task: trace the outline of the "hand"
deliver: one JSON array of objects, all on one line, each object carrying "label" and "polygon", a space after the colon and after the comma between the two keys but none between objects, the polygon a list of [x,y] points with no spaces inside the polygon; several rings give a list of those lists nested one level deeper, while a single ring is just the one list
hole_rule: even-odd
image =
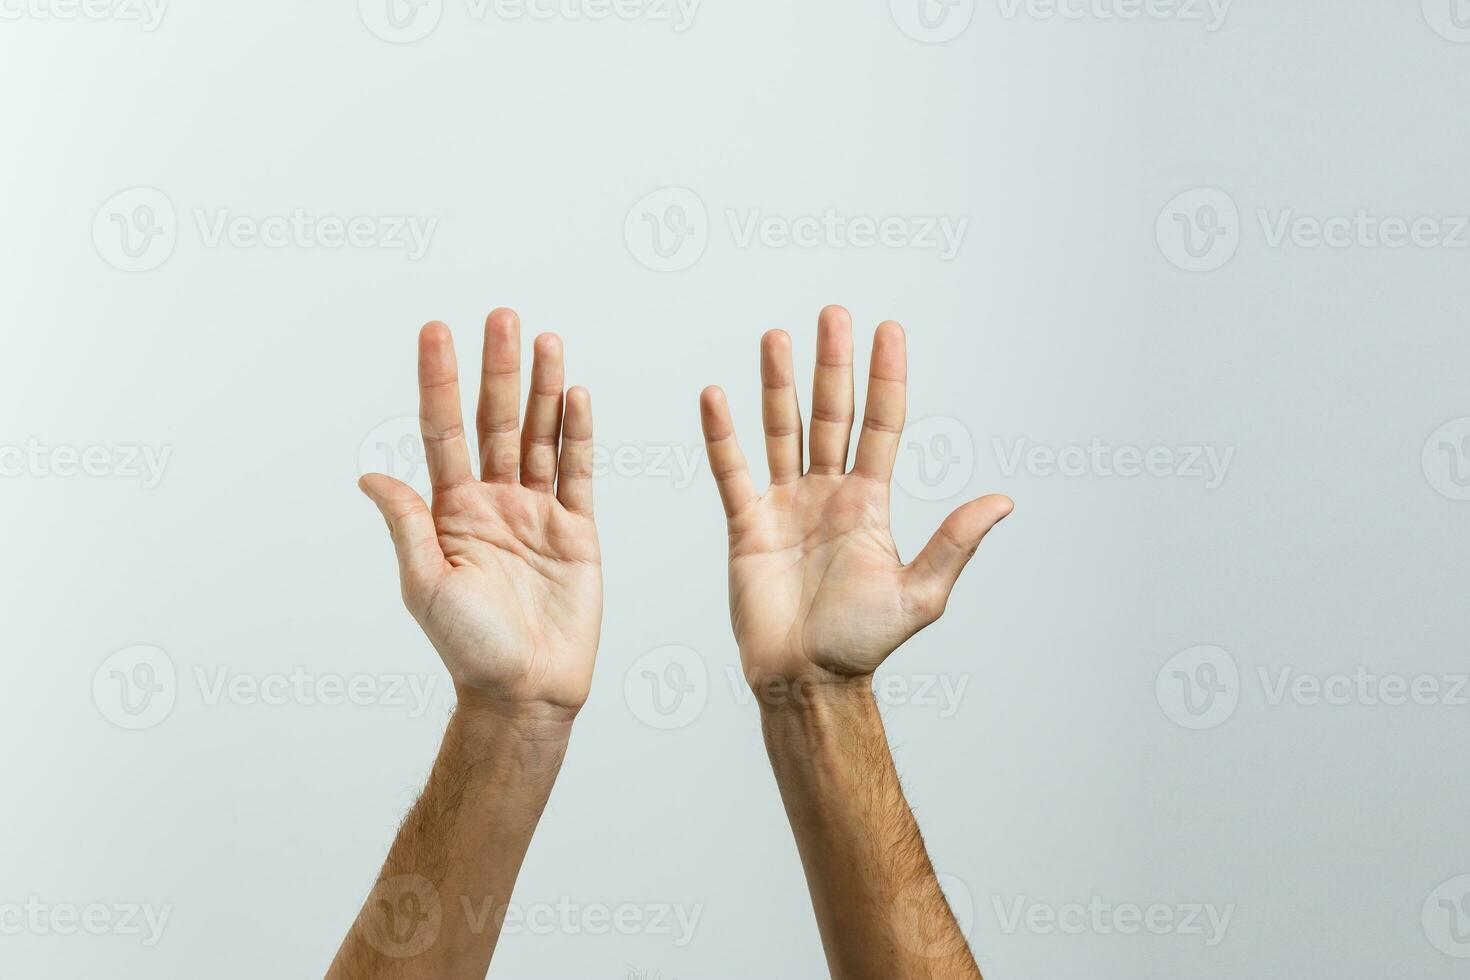
[{"label": "hand", "polygon": [[708,455],[728,520],[731,618],[747,680],[755,687],[772,679],[801,683],[867,678],[897,646],[941,615],[955,581],[987,532],[1013,509],[1009,498],[994,494],[969,502],[950,514],[912,564],[902,564],[889,529],[889,484],[904,423],[906,359],[904,330],[892,320],[877,327],[872,355],[866,411],[851,473],[846,469],[853,415],[851,320],[846,310],[836,306],[824,308],[819,320],[809,467],[803,475],[802,425],[792,366],[790,337],[773,329],[762,337],[763,420],[772,486],[758,498],[737,442],[723,391],[713,386],[701,393],[701,414]]},{"label": "hand", "polygon": [[359,485],[381,510],[390,528],[398,560],[404,601],[447,665],[461,697],[509,708],[548,706],[573,713],[587,700],[600,628],[602,594],[599,549],[592,513],[592,425],[590,395],[581,387],[566,392],[563,424],[563,358],[560,338],[550,333],[537,337],[523,432],[519,427],[520,325],[515,312],[499,308],[487,317],[477,423],[481,467],[479,480],[472,473],[465,439],[452,337],[444,323],[430,322],[419,335],[420,418],[432,487],[432,511],[412,488],[384,474],[364,475]]}]

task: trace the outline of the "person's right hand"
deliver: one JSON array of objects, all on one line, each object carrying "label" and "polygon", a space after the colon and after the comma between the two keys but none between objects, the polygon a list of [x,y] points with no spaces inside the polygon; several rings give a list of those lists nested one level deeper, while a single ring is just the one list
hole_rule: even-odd
[{"label": "person's right hand", "polygon": [[365,475],[359,485],[381,510],[393,536],[405,603],[434,645],[452,675],[461,698],[506,711],[551,709],[574,714],[588,696],[601,621],[602,591],[599,549],[592,513],[592,424],[590,396],[583,387],[566,391],[564,423],[562,341],[552,333],[537,337],[523,431],[519,423],[520,324],[515,312],[499,308],[487,317],[477,425],[481,462],[479,478],[472,472],[464,431],[452,337],[446,325],[432,321],[419,336],[420,422],[433,489],[431,510],[411,487],[382,473]]},{"label": "person's right hand", "polygon": [[820,315],[810,440],[810,466],[803,472],[802,428],[788,334],[775,329],[762,337],[763,420],[772,486],[758,497],[737,442],[724,392],[713,386],[701,393],[701,414],[709,460],[728,519],[730,606],[733,626],[747,680],[757,688],[774,680],[799,684],[865,678],[901,643],[940,616],[956,580],[987,532],[1013,509],[1011,499],[997,494],[978,498],[952,512],[912,564],[902,564],[889,529],[889,485],[905,418],[906,351],[903,328],[891,320],[878,326],[873,346],[866,411],[851,472],[846,467],[854,417],[851,324],[847,311],[833,305]]}]

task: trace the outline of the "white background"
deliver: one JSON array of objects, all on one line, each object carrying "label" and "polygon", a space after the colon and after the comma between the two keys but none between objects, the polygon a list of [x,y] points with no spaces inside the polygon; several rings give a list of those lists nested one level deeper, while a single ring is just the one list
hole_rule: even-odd
[{"label": "white background", "polygon": [[[956,477],[937,501],[914,469],[894,492],[895,534],[907,558],[966,496],[1005,491],[1018,505],[964,577],[944,619],[903,649],[884,672],[902,684],[965,684],[957,706],[899,697],[886,716],[905,786],[989,978],[1462,977],[1470,954],[1468,784],[1465,626],[1467,447],[1469,403],[1465,232],[1470,47],[1448,0],[1237,2],[1219,22],[1204,4],[1153,0],[1139,17],[1127,0],[1072,0],[1069,17],[1001,0],[931,6],[932,32],[902,0],[704,0],[686,24],[644,16],[534,18],[448,0],[415,43],[381,39],[384,8],[373,3],[172,3],[150,27],[105,2],[69,20],[62,0],[0,0],[1,444],[6,629],[0,696],[6,814],[0,839],[0,973],[28,977],[317,976],[329,962],[428,768],[446,717],[443,669],[401,605],[383,522],[353,485],[380,422],[415,414],[414,331],[430,317],[451,323],[470,379],[484,313],[501,304],[566,338],[569,381],[592,389],[600,444],[632,461],[597,485],[608,607],[594,690],[517,887],[516,903],[697,907],[695,935],[523,931],[502,937],[493,975],[532,978],[814,978],[825,970],[804,883],[749,705],[731,685],[722,517],[706,470],[682,481],[657,459],[699,451],[697,391],[726,385],[747,452],[761,472],[756,344],[764,328],[790,329],[806,377],[822,304],[851,308],[863,362],[873,325],[899,318],[910,335],[910,419],[944,417],[903,451]],[[298,209],[315,219],[436,220],[426,255],[294,240],[273,249],[200,231],[222,213],[250,224]],[[847,218],[968,221],[960,250],[740,240],[751,213],[789,219],[828,211]],[[1201,934],[1005,928],[1015,902],[1054,909],[1099,903],[1234,908],[1222,941]],[[218,678],[265,679],[298,670],[314,679],[408,675],[440,685],[429,708],[210,697]],[[1008,464],[1014,447],[1089,447],[1234,450],[1223,480]],[[161,649],[174,671],[172,711],[142,731],[119,727],[109,656],[140,644]],[[1430,704],[1272,697],[1282,670],[1322,680],[1360,670],[1439,684]],[[648,650],[687,647],[708,678],[672,729],[637,694]],[[1419,246],[1273,238],[1280,220],[1434,217]],[[670,186],[694,192],[689,251],[660,273],[637,202]],[[27,905],[168,908],[157,942],[121,927],[64,935]],[[27,447],[169,451],[156,487],[118,463],[91,477],[23,454]],[[165,231],[129,260],[115,220]],[[1207,659],[1222,687],[1210,703],[1182,686]]]}]

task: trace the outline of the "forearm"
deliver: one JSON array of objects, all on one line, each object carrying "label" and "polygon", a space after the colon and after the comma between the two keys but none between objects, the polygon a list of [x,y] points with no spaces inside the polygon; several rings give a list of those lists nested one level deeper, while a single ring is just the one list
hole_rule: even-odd
[{"label": "forearm", "polygon": [[762,698],[762,721],[766,745],[802,860],[832,976],[845,980],[856,978],[979,978],[980,974],[938,884],[916,824],[902,792],[868,677],[839,684],[812,685],[781,698]]},{"label": "forearm", "polygon": [[570,731],[571,714],[560,709],[508,710],[462,700],[451,719],[425,789],[403,823],[374,888],[332,964],[327,978],[484,978],[519,869],[561,764]]}]

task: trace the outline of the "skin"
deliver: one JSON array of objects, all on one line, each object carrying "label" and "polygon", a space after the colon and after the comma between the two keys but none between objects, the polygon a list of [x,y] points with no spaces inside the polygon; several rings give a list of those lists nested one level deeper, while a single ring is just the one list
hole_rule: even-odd
[{"label": "skin", "polygon": [[[371,892],[328,972],[329,978],[482,978],[488,968],[515,879],[564,757],[573,720],[588,696],[601,619],[601,574],[591,507],[592,413],[585,389],[563,390],[561,343],[553,334],[537,338],[524,427],[519,423],[519,320],[510,310],[497,310],[487,319],[477,424],[481,477],[474,477],[460,415],[457,367],[447,326],[429,323],[419,339],[420,414],[433,489],[431,506],[400,481],[375,473],[360,482],[388,524],[398,559],[403,597],[454,678],[459,700],[424,792],[405,820]],[[722,392],[708,388],[700,400],[709,456],[729,521],[731,615],[745,674],[758,695],[767,749],[798,844],[833,977],[980,977],[939,886],[895,773],[871,688],[871,674],[900,643],[942,614],[950,589],[982,538],[1012,507],[1006,497],[983,497],[954,511],[913,563],[902,565],[888,528],[888,485],[903,425],[905,357],[902,328],[885,322],[875,336],[867,409],[852,470],[846,467],[853,417],[850,317],[833,306],[820,316],[810,464],[806,469],[788,336],[776,330],[762,338],[763,413],[772,486],[758,498],[737,445]]]},{"label": "skin", "polygon": [[481,476],[472,471],[460,409],[457,368],[449,328],[434,321],[419,336],[420,417],[433,490],[432,507],[402,482],[378,473],[364,476],[359,485],[381,511],[392,536],[405,604],[438,651],[454,681],[459,700],[425,790],[405,820],[375,885],[327,974],[329,978],[479,978],[487,970],[516,877],[564,756],[574,718],[588,697],[601,620],[602,590],[598,542],[592,512],[592,423],[590,397],[582,387],[563,393],[562,344],[553,333],[537,337],[523,427],[520,418],[520,322],[514,311],[498,309],[487,317],[477,423]]},{"label": "skin", "polygon": [[880,325],[874,336],[866,409],[851,470],[847,463],[854,418],[851,317],[835,305],[820,313],[808,466],[788,335],[772,330],[762,337],[763,424],[771,484],[762,496],[753,486],[721,389],[707,387],[699,401],[708,454],[728,522],[731,620],[746,678],[758,697],[767,748],[805,869],[831,973],[838,978],[979,977],[979,972],[942,894],[896,775],[872,693],[872,673],[900,644],[940,616],[959,575],[990,529],[1012,511],[1010,499],[994,494],[968,502],[949,515],[913,562],[902,563],[889,528],[889,487],[905,416],[906,354],[904,330],[891,320]]}]

